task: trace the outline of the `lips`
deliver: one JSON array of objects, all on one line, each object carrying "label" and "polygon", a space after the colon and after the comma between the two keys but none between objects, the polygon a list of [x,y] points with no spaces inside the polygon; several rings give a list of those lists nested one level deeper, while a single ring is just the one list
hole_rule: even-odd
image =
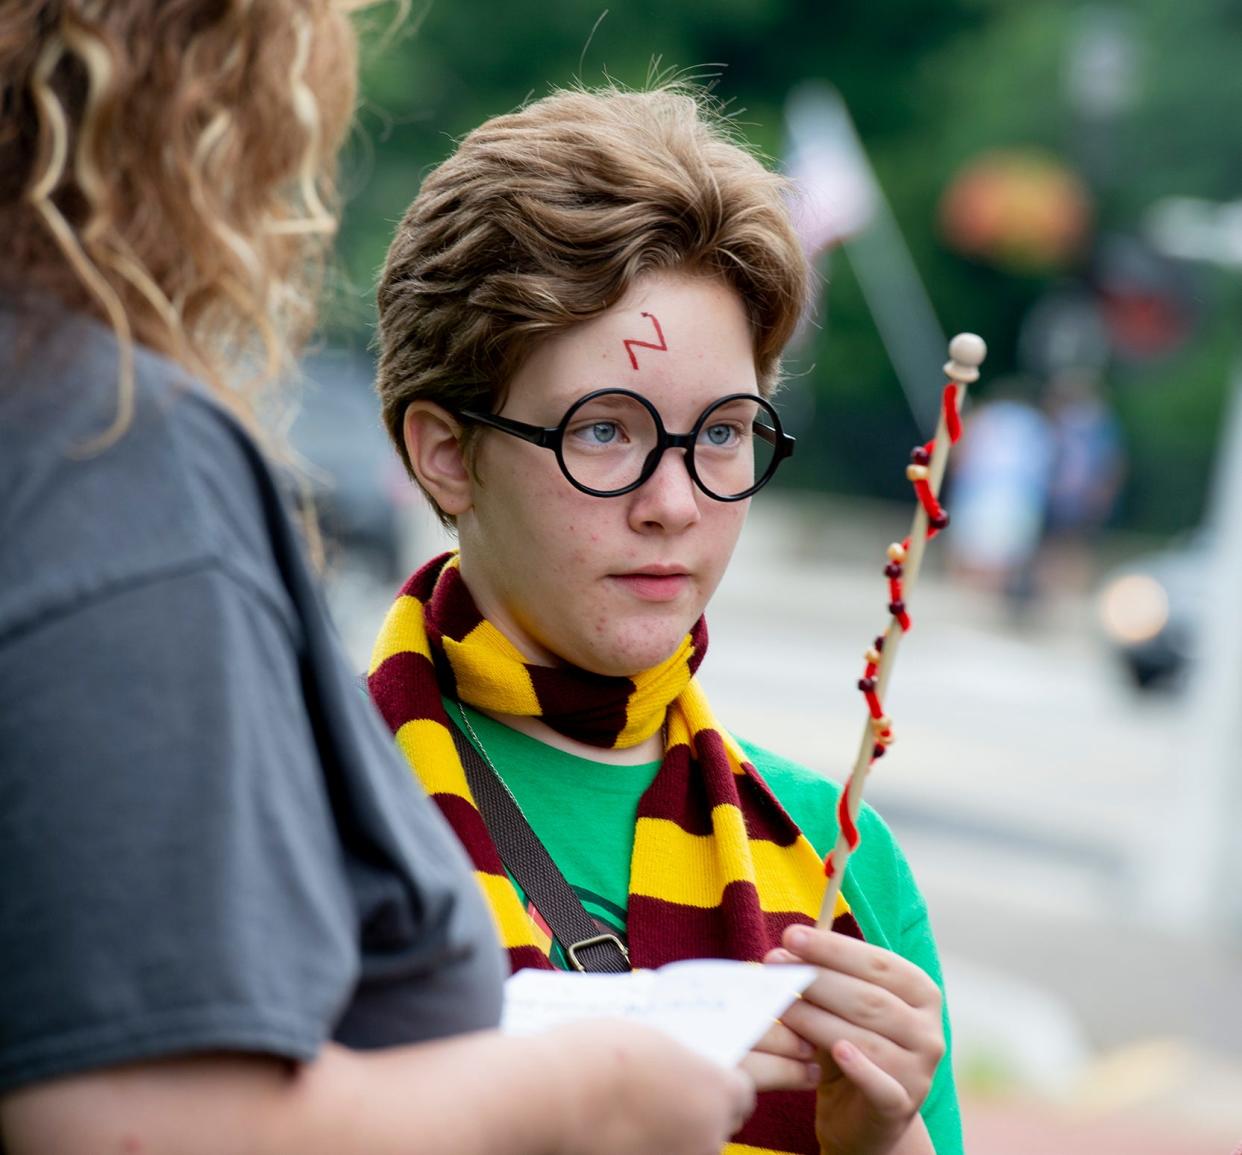
[{"label": "lips", "polygon": [[654,602],[674,600],[686,590],[690,583],[690,576],[683,568],[674,566],[651,566],[622,574],[613,575],[613,580],[639,599]]}]

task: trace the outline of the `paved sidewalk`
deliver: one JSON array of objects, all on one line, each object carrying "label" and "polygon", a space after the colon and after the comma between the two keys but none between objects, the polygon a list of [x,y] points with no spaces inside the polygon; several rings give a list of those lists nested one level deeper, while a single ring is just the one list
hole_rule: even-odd
[{"label": "paved sidewalk", "polygon": [[1242,1124],[1236,1134],[1180,1125],[1166,1118],[1152,1120],[1137,1112],[1126,1118],[1094,1118],[1036,1101],[1018,1099],[1001,1101],[966,1099],[963,1104],[966,1155],[1230,1155],[1242,1142]]}]

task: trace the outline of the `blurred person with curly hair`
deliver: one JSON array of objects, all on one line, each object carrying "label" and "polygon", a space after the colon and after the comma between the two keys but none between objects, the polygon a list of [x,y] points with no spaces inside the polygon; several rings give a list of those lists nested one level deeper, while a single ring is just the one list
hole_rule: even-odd
[{"label": "blurred person with curly hair", "polygon": [[464,854],[403,765],[338,652],[286,506],[284,487],[255,439],[254,398],[286,369],[313,320],[317,276],[335,224],[331,161],[352,117],[357,53],[350,14],[328,0],[9,0],[0,11],[0,534],[0,1144],[4,1153],[401,1152],[626,1155],[655,1151],[692,1155],[715,1150],[754,1106],[753,1082],[631,1024],[589,1024],[518,1041],[496,1033],[504,961]]},{"label": "blurred person with curly hair", "polygon": [[[819,977],[744,1062],[762,1091],[758,1109],[727,1152],[959,1153],[961,1140],[937,958],[926,907],[892,834],[868,808],[831,933],[813,927],[825,887],[821,855],[835,844],[838,785],[733,735],[716,719],[695,676],[708,642],[703,612],[727,567],[752,498],[794,447],[772,404],[783,350],[804,309],[809,271],[789,221],[784,182],[745,150],[700,92],[675,85],[648,92],[563,90],[481,125],[426,179],[398,228],[379,287],[380,395],[387,429],[410,474],[458,536],[459,548],[429,562],[404,585],[375,644],[368,685],[397,741],[469,852],[514,966],[617,971],[699,957],[815,964]],[[528,866],[534,840],[563,876],[569,901]]]}]

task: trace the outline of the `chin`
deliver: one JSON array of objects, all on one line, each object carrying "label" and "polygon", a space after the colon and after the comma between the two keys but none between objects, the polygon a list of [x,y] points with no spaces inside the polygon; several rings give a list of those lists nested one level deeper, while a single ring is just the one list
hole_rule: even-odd
[{"label": "chin", "polygon": [[643,631],[640,635],[614,639],[612,645],[595,649],[591,666],[593,672],[610,675],[628,677],[656,666],[668,659],[677,649],[688,630],[672,631],[662,625]]}]

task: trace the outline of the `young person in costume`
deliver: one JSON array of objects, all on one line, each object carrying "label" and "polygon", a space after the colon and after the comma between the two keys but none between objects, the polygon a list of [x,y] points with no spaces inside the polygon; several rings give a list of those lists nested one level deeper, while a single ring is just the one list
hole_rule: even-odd
[{"label": "young person in costume", "polygon": [[496,1033],[504,959],[463,853],[425,794],[415,785],[339,653],[286,510],[283,488],[251,435],[244,381],[263,365],[281,366],[312,315],[310,273],[333,226],[327,176],[353,106],[354,46],[350,21],[327,0],[10,0],[0,10],[0,535],[0,1145],[2,1153],[357,1153],[707,1155],[742,1122],[755,1095],[748,1076],[719,1069],[656,1033],[608,1023],[517,1041]]},{"label": "young person in costume", "polygon": [[[482,817],[496,774],[599,928],[624,941],[637,968],[698,956],[815,963],[820,977],[744,1064],[769,1091],[729,1152],[958,1152],[961,1144],[935,950],[925,907],[899,849],[877,815],[867,810],[832,934],[813,930],[824,885],[821,857],[834,841],[837,786],[732,735],[715,718],[694,676],[708,645],[703,612],[728,563],[750,500],[792,447],[771,404],[781,353],[803,310],[808,271],[783,206],[784,187],[685,91],[562,92],[483,124],[426,180],[395,235],[379,291],[382,405],[390,434],[411,474],[458,536],[459,550],[431,561],[405,584],[377,640],[368,684],[401,749],[466,846],[514,967],[564,966],[572,943],[551,935],[552,910],[533,908],[501,850],[510,820]],[[782,1063],[814,1052],[821,1069],[802,1075]]]}]

